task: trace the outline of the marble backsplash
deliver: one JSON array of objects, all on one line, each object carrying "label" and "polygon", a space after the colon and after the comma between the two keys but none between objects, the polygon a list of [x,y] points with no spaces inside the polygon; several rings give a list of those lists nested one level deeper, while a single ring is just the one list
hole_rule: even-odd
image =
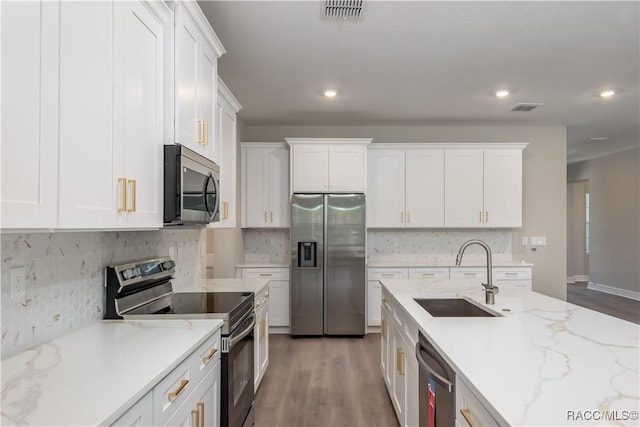
[{"label": "marble backsplash", "polygon": [[[84,232],[34,233],[28,234],[10,233],[1,235],[2,267],[1,272],[1,304],[2,358],[50,340],[95,321],[102,319],[104,302],[104,266],[159,256],[173,256],[177,262],[175,285],[192,281],[202,275],[201,247],[204,237],[201,230],[169,228],[155,231]],[[10,292],[10,268],[25,266],[25,297],[18,300],[12,300]]]},{"label": "marble backsplash", "polygon": [[288,264],[290,261],[290,237],[289,229],[243,229],[245,256],[245,263],[265,263]]},{"label": "marble backsplash", "polygon": [[[489,230],[449,230],[445,231],[423,230],[368,230],[367,235],[367,259],[402,260],[422,261],[428,264],[453,264],[457,253],[462,243],[470,239],[481,239],[488,243],[492,251],[493,259],[497,262],[512,262],[512,231],[506,230],[487,229]],[[289,230],[275,229],[244,229],[245,263],[286,263],[290,262],[289,235]],[[485,263],[485,255],[483,249],[472,246],[465,251],[464,264],[476,262]]]},{"label": "marble backsplash", "polygon": [[[367,259],[388,260],[403,260],[420,261],[428,265],[453,265],[460,246],[469,239],[479,239],[484,241],[490,246],[494,262],[512,262],[512,234],[510,230],[487,229],[487,230],[384,230],[369,230],[367,234]],[[484,250],[478,246],[470,246],[465,252],[463,264],[484,263],[486,258]]]}]

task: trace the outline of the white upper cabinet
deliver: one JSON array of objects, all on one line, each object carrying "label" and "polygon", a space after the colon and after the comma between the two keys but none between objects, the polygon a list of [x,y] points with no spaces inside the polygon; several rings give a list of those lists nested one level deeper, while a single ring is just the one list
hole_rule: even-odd
[{"label": "white upper cabinet", "polygon": [[291,189],[292,193],[317,192],[366,192],[366,147],[372,139],[334,139],[306,138],[300,139],[286,138],[287,143],[291,146]]},{"label": "white upper cabinet", "polygon": [[220,172],[220,221],[207,226],[217,228],[235,228],[237,207],[236,200],[236,184],[237,178],[236,174],[237,146],[237,112],[242,108],[222,80],[218,78],[218,92],[216,106],[216,128],[218,133],[216,137],[216,143],[218,147]]},{"label": "white upper cabinet", "polygon": [[445,226],[455,228],[500,227],[522,227],[522,152],[526,144],[474,144],[479,148],[453,148],[445,150]]},{"label": "white upper cabinet", "polygon": [[161,186],[164,98],[164,31],[169,12],[160,6],[153,12],[144,2],[61,2],[60,59],[60,123],[59,228],[158,228],[162,226]]},{"label": "white upper cabinet", "polygon": [[289,226],[289,194],[288,190],[289,170],[289,154],[285,145],[281,143],[242,143],[241,179],[242,199],[241,207],[242,228],[276,228]]},{"label": "white upper cabinet", "polygon": [[59,4],[54,2],[24,2],[1,2],[2,63],[1,168],[2,179],[1,196],[1,228],[54,228],[57,223],[58,123],[58,68]]},{"label": "white upper cabinet", "polygon": [[442,227],[444,223],[444,165],[443,150],[426,148],[407,148],[403,145],[398,148],[392,148],[387,144],[370,146],[368,157],[368,181],[367,226],[372,228],[433,227]]},{"label": "white upper cabinet", "polygon": [[219,162],[221,153],[216,149],[220,145],[215,141],[218,134],[216,128],[217,64],[217,60],[225,51],[196,2],[176,2],[174,10],[175,16],[175,115],[175,142],[183,145],[215,162]]}]

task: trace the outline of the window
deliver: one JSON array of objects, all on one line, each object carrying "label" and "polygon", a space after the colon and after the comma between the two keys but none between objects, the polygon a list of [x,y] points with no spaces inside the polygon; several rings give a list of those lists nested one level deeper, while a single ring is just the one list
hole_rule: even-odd
[{"label": "window", "polygon": [[590,254],[590,193],[586,191],[585,196],[585,250],[586,254]]}]

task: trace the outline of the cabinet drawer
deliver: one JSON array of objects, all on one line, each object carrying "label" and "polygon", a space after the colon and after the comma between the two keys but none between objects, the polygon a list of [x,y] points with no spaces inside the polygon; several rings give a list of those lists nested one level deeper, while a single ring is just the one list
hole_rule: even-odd
[{"label": "cabinet drawer", "polygon": [[456,419],[462,427],[473,426],[497,426],[501,425],[493,416],[463,381],[458,377],[456,380]]},{"label": "cabinet drawer", "polygon": [[277,280],[289,280],[289,268],[243,268],[242,271],[242,278],[257,278]]},{"label": "cabinet drawer", "polygon": [[437,279],[449,279],[449,268],[438,268],[427,267],[423,268],[409,268],[409,279],[422,279],[426,280]]},{"label": "cabinet drawer", "polygon": [[493,280],[530,280],[532,277],[532,272],[531,268],[519,268],[503,267],[493,268]]},{"label": "cabinet drawer", "polygon": [[408,268],[368,268],[368,280],[398,279],[408,279]]},{"label": "cabinet drawer", "polygon": [[468,267],[466,268],[462,267],[450,268],[450,279],[478,279],[486,281],[486,268],[478,267]]},{"label": "cabinet drawer", "polygon": [[213,367],[220,358],[221,349],[220,344],[220,331],[217,331],[214,335],[210,337],[153,388],[154,425],[163,425],[172,414],[181,406],[185,399],[195,388],[200,381]]}]

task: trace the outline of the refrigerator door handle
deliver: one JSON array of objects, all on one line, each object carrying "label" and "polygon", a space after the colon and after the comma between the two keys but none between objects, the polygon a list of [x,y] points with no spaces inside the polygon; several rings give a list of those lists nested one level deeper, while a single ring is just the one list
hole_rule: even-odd
[{"label": "refrigerator door handle", "polygon": [[323,324],[323,330],[326,335],[328,328],[328,260],[329,262],[328,253],[329,246],[328,237],[328,197],[325,193],[323,196],[323,242],[324,240],[323,249]]}]

